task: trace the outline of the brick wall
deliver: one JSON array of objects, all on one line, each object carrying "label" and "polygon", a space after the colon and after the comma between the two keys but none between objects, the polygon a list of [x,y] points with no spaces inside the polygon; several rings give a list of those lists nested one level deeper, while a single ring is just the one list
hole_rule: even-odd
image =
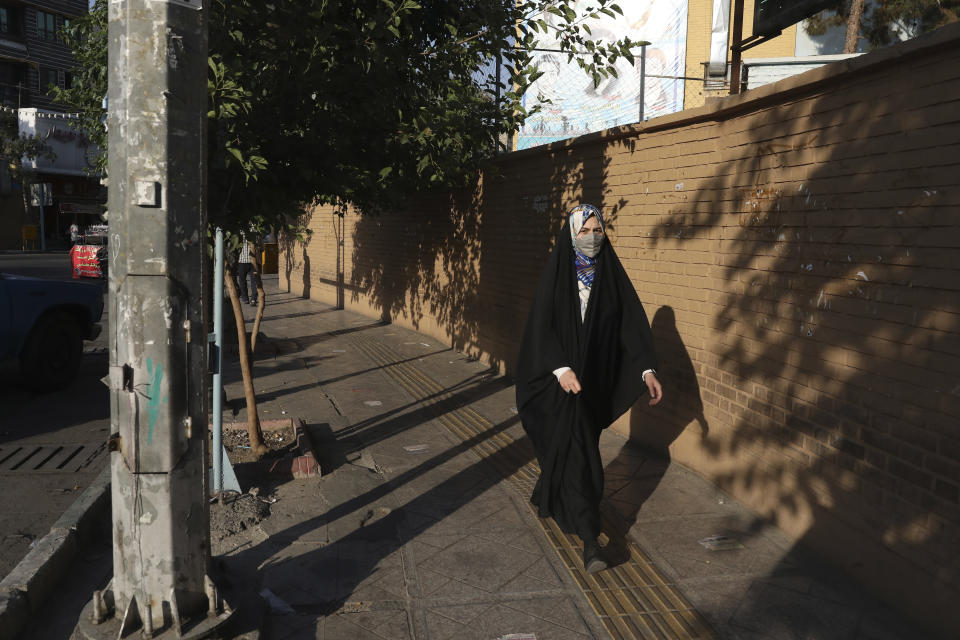
[{"label": "brick wall", "polygon": [[949,638],[960,632],[960,392],[960,24],[923,38],[823,68],[694,110],[537,149],[510,154],[463,192],[424,200],[406,210],[369,218],[318,207],[307,216],[314,233],[307,245],[289,244],[280,279],[291,290],[415,327],[508,370],[513,363],[530,299],[563,211],[582,200],[601,206],[609,218],[610,237],[653,321],[667,398],[656,410],[640,405],[614,427],[692,468],[755,509],[760,516],[843,567],[856,579]]}]

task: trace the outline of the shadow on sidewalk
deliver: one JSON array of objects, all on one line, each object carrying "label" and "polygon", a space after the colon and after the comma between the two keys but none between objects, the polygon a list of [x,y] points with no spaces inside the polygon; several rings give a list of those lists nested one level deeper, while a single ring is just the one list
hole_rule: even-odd
[{"label": "shadow on sidewalk", "polygon": [[662,306],[656,312],[651,324],[660,364],[657,374],[664,388],[664,399],[654,407],[649,406],[649,395],[645,393],[631,411],[629,421],[630,439],[622,447],[615,458],[605,468],[605,514],[611,543],[609,550],[612,562],[624,562],[627,558],[627,536],[642,506],[658,487],[671,462],[669,447],[690,424],[698,423],[704,436],[708,431],[694,365],[677,329],[674,310],[669,306]]},{"label": "shadow on sidewalk", "polygon": [[275,590],[284,590],[280,597],[296,595],[291,603],[297,614],[318,620],[341,609],[362,583],[379,570],[379,565],[409,542],[441,523],[444,519],[501,482],[504,475],[514,472],[533,459],[533,450],[527,440],[515,441],[488,457],[472,464],[378,519],[365,523],[329,545],[313,549],[294,558],[275,563],[268,561],[278,550],[277,543],[285,545],[319,528],[363,511],[402,486],[451,460],[518,423],[519,417],[513,417],[474,437],[454,446],[364,493],[330,509],[325,513],[290,527],[252,548],[222,559],[237,580],[253,585],[267,584]]},{"label": "shadow on sidewalk", "polygon": [[604,471],[604,498],[600,506],[603,532],[607,534],[609,542],[604,552],[612,567],[629,561],[629,531],[637,519],[639,511],[658,487],[671,463],[668,453],[665,457],[626,441],[618,453],[617,457],[606,465]]}]

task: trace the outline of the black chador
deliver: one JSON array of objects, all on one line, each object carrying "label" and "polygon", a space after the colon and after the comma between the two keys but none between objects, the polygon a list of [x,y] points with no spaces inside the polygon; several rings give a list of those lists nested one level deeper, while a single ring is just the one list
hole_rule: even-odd
[{"label": "black chador", "polygon": [[[558,236],[542,276],[528,318],[516,368],[517,405],[523,426],[533,444],[542,471],[531,498],[541,517],[552,517],[560,528],[583,538],[585,566],[599,554],[595,540],[599,534],[599,503],[603,494],[603,470],[599,450],[599,434],[632,406],[646,390],[644,375],[657,368],[650,327],[640,300],[610,243],[604,242],[602,214],[590,204],[574,208]],[[575,379],[580,386],[566,389],[560,381]],[[594,571],[606,567],[605,561],[594,565]],[[576,377],[562,377],[568,367]],[[592,216],[597,222],[586,225]]]}]

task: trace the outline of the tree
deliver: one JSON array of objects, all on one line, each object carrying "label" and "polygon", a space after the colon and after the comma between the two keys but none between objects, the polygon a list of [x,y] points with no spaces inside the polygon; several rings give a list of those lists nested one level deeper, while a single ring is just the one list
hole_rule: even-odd
[{"label": "tree", "polygon": [[[461,186],[495,155],[498,136],[514,131],[537,109],[525,110],[521,102],[525,90],[541,73],[530,63],[538,34],[550,34],[596,84],[615,72],[614,64],[622,56],[633,62],[633,50],[641,44],[625,40],[607,43],[591,40],[589,20],[603,14],[614,16],[623,12],[612,0],[464,0],[303,0],[295,3],[257,0],[215,0],[209,4],[208,200],[210,225],[224,228],[231,246],[238,246],[240,233],[303,233],[298,224],[305,206],[315,203],[350,203],[362,211],[374,214],[424,191]],[[85,126],[102,130],[100,100],[106,89],[106,0],[96,0],[89,17],[74,22],[67,37],[80,65],[76,75],[88,85],[64,90],[60,98],[83,112]],[[260,441],[250,374],[245,370],[252,447]],[[496,76],[494,59],[507,71],[504,77]],[[238,326],[244,326],[239,304],[234,305]]]},{"label": "tree", "polygon": [[847,32],[844,53],[855,53],[858,39],[864,36],[872,47],[885,46],[899,40],[898,32],[912,37],[960,19],[960,0],[871,0],[865,4],[865,0],[845,0],[837,3],[836,8],[819,13],[805,22],[806,30],[812,35],[821,35],[834,26],[847,25]]},{"label": "tree", "polygon": [[12,179],[20,183],[22,199],[25,212],[29,212],[28,176],[22,167],[24,158],[31,160],[42,158],[52,161],[57,157],[50,146],[36,136],[19,133],[18,115],[16,110],[0,106],[0,158],[3,158]]},{"label": "tree", "polygon": [[60,34],[71,50],[76,62],[72,72],[72,84],[64,88],[54,85],[49,87],[57,102],[70,106],[77,112],[78,120],[77,126],[101,152],[91,159],[93,163],[88,172],[95,175],[106,175],[107,145],[107,134],[104,124],[105,111],[103,103],[107,94],[107,0],[96,0],[89,13],[72,22],[70,27],[62,29]]},{"label": "tree", "polygon": [[856,52],[859,39],[859,34],[864,8],[865,0],[851,0],[848,18],[847,19],[845,42],[843,53],[851,54]]}]

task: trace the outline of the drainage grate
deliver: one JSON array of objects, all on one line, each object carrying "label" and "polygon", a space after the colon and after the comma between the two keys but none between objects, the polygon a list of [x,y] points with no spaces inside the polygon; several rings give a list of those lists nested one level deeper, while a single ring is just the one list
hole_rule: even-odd
[{"label": "drainage grate", "polygon": [[23,473],[44,472],[48,473],[77,472],[87,467],[105,451],[106,445],[102,444],[58,444],[6,446],[0,448],[0,472],[12,472]]}]

